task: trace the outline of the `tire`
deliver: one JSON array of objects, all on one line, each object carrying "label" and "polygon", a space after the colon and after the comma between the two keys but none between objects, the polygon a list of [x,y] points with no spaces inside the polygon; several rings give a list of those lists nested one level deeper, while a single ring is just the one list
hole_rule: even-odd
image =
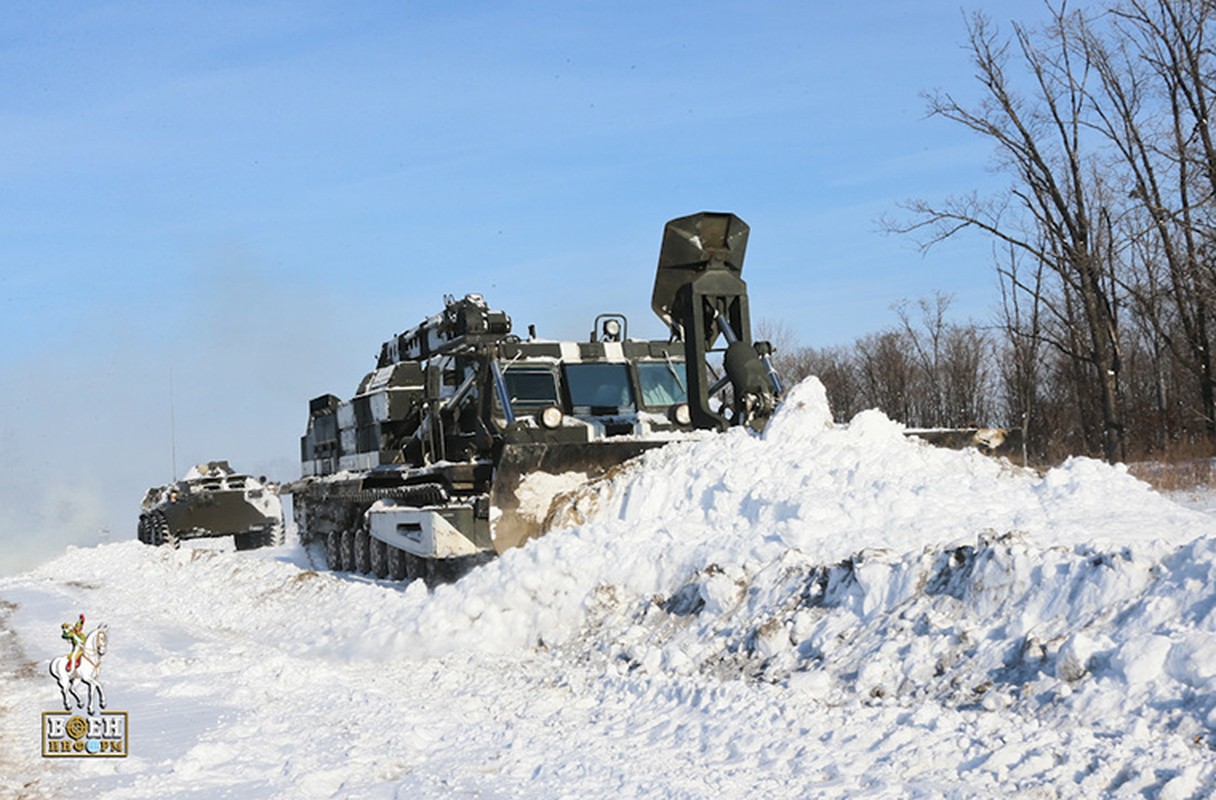
[{"label": "tire", "polygon": [[391,546],[386,546],[386,559],[387,563],[388,577],[395,581],[401,581],[405,580],[407,574],[406,557],[406,553],[398,548]]},{"label": "tire", "polygon": [[163,513],[155,511],[148,515],[149,542],[155,546],[168,546],[175,549],[179,546],[178,536],[172,532]]},{"label": "tire", "polygon": [[138,522],[137,533],[138,540],[142,543],[147,544],[151,544],[148,526],[148,521],[146,515],[141,515]]},{"label": "tire", "polygon": [[263,534],[263,540],[264,546],[277,547],[284,545],[286,541],[285,528],[284,524],[280,521],[275,521]]},{"label": "tire", "polygon": [[406,568],[406,579],[410,581],[418,579],[425,579],[427,575],[427,561],[420,557],[410,553],[404,553]]},{"label": "tire", "polygon": [[340,555],[341,569],[344,571],[353,571],[355,567],[355,532],[352,530],[346,530],[341,533]]},{"label": "tire", "polygon": [[369,564],[370,572],[377,577],[383,579],[388,576],[387,557],[387,544],[369,535]]},{"label": "tire", "polygon": [[368,574],[371,572],[370,567],[370,536],[365,530],[361,529],[355,532],[354,543],[355,550],[354,554],[355,570],[362,574]]},{"label": "tire", "polygon": [[234,534],[233,538],[236,551],[244,551],[260,548],[263,544],[261,532]]},{"label": "tire", "polygon": [[327,533],[325,538],[326,552],[326,558],[328,566],[331,571],[340,571],[344,568],[342,560],[341,549],[342,534],[340,532],[332,531]]}]

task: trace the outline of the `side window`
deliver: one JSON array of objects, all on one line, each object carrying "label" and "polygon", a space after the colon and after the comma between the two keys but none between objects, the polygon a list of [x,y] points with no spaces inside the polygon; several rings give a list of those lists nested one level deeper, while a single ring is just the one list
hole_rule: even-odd
[{"label": "side window", "polygon": [[637,366],[643,407],[664,407],[687,402],[687,385],[685,363],[681,361],[649,361],[638,362]]},{"label": "side window", "polygon": [[581,409],[590,409],[594,413],[605,413],[600,409],[610,409],[609,413],[634,412],[636,408],[627,365],[622,363],[582,363],[565,365],[565,375],[571,403],[576,413]]},{"label": "side window", "polygon": [[559,405],[555,375],[547,369],[517,368],[507,368],[504,375],[512,408],[516,414],[526,414],[535,412],[549,406]]}]

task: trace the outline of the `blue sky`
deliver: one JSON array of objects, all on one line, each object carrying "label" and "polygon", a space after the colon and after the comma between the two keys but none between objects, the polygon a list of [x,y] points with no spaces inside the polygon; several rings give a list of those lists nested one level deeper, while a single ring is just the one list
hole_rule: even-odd
[{"label": "blue sky", "polygon": [[[626,312],[635,335],[663,335],[648,305],[662,227],[667,219],[702,210],[735,211],[753,227],[745,267],[754,318],[786,324],[807,345],[843,344],[893,323],[892,303],[943,291],[955,294],[955,318],[987,320],[997,295],[986,242],[961,239],[923,255],[908,240],[882,233],[875,221],[907,199],[998,188],[986,144],[926,114],[920,92],[941,88],[974,97],[961,5],[923,0],[877,0],[866,3],[225,3],[101,2],[10,6],[0,23],[0,379],[7,412],[0,421],[0,536],[26,563],[71,541],[132,537],[142,491],[201,460],[227,457],[240,469],[293,478],[308,398],[329,391],[349,397],[383,340],[439,309],[443,295],[475,291],[545,337],[583,337],[599,311]],[[1002,20],[1042,17],[1037,1],[965,4]]]}]

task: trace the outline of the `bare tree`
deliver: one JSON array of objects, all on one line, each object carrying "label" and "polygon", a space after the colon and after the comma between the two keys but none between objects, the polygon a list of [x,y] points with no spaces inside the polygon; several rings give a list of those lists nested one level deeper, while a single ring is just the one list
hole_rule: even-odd
[{"label": "bare tree", "polygon": [[835,419],[845,421],[851,419],[854,415],[868,407],[859,377],[858,360],[853,350],[845,347],[830,347],[821,349],[801,348],[799,352],[808,374],[817,375],[823,384]]},{"label": "bare tree", "polygon": [[990,346],[986,335],[973,325],[960,326],[949,322],[946,315],[953,298],[940,292],[929,298],[922,298],[915,303],[920,321],[914,320],[907,301],[896,304],[895,310],[900,322],[900,333],[916,366],[916,381],[912,388],[911,417],[907,422],[926,427],[971,427],[988,416]]},{"label": "bare tree", "polygon": [[865,407],[877,407],[893,419],[912,424],[920,424],[916,408],[915,384],[917,367],[909,354],[911,349],[900,331],[888,331],[866,336],[858,340],[855,345],[857,371],[859,379],[859,386]]},{"label": "bare tree", "polygon": [[[1071,360],[1097,397],[1102,423],[1099,450],[1108,461],[1122,458],[1124,429],[1119,382],[1121,366],[1117,265],[1111,238],[1109,190],[1098,177],[1102,166],[1086,155],[1088,128],[1085,114],[1092,66],[1073,42],[1077,22],[1061,6],[1052,10],[1051,22],[1039,33],[1014,23],[1012,40],[1002,40],[984,15],[974,15],[968,28],[968,45],[985,97],[976,107],[965,106],[945,92],[929,97],[931,113],[962,125],[995,144],[998,166],[1014,178],[1007,199],[982,199],[975,195],[951,199],[940,205],[917,200],[908,206],[915,218],[911,224],[890,226],[895,230],[928,234],[923,243],[927,248],[964,230],[977,230],[997,240],[1034,266],[1035,282],[1026,282],[1018,272],[1001,271],[1008,292],[1026,295],[1039,310],[1042,324],[1033,335]],[[1007,69],[1015,58],[1032,92],[1028,98],[1020,95]]]},{"label": "bare tree", "polygon": [[1118,156],[1127,181],[1129,206],[1125,227],[1131,271],[1126,284],[1140,317],[1156,339],[1149,352],[1160,351],[1159,342],[1190,372],[1198,389],[1199,413],[1208,439],[1216,438],[1216,382],[1210,312],[1216,289],[1211,241],[1214,232],[1212,199],[1216,192],[1216,154],[1209,123],[1216,58],[1205,40],[1215,12],[1210,2],[1181,2],[1177,0],[1130,0],[1114,10],[1113,34],[1104,36],[1082,23],[1081,42],[1101,81],[1091,101],[1095,129],[1102,133]]},{"label": "bare tree", "polygon": [[[1043,339],[1041,332],[1042,263],[1035,260],[1031,276],[1023,276],[1020,265],[1023,254],[1013,247],[1005,247],[1006,263],[999,269],[1008,277],[1000,282],[1002,329],[1006,344],[1005,357],[996,359],[1000,367],[1005,412],[1008,419],[1022,429],[1026,445],[1039,453],[1043,452],[1047,430],[1040,408],[1039,396],[1042,387],[1041,350]],[[1019,292],[1013,288],[1024,284],[1028,289]]]}]

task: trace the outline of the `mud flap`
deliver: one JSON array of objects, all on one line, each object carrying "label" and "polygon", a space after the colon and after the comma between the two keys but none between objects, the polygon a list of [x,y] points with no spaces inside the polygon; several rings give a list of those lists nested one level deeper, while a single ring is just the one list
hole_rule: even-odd
[{"label": "mud flap", "polygon": [[587,443],[509,444],[504,447],[495,475],[491,491],[493,541],[496,552],[502,553],[548,531],[556,501],[568,496],[650,449],[664,445],[664,441],[631,440]]}]

